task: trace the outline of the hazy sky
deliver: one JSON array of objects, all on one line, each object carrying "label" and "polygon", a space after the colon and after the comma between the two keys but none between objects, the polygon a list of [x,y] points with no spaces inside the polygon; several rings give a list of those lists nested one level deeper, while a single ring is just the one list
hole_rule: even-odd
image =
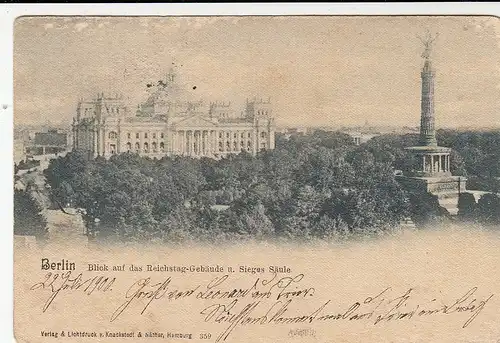
[{"label": "hazy sky", "polygon": [[439,33],[434,53],[434,65],[437,71],[435,90],[437,126],[500,126],[500,23],[497,17],[372,17],[306,16],[301,17],[92,17],[43,17],[18,19],[15,25],[14,50],[14,80],[15,114],[17,123],[71,122],[79,98],[95,96],[97,92],[124,92],[133,107],[145,98],[146,83],[161,79],[174,61],[180,67],[180,77],[193,96],[207,100],[232,100],[240,109],[247,96],[271,97],[278,125],[353,125],[366,123],[418,126],[420,113],[420,72],[423,47],[416,34],[425,35],[426,28]]}]

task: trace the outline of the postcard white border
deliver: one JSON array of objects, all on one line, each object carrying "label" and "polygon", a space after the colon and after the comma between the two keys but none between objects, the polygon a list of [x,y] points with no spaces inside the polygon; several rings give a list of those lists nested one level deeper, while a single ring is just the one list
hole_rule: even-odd
[{"label": "postcard white border", "polygon": [[1,197],[0,216],[3,225],[0,231],[0,255],[2,278],[0,285],[0,342],[15,342],[13,335],[13,234],[13,189],[12,185],[13,171],[13,24],[16,17],[32,15],[129,15],[134,16],[157,15],[298,15],[493,15],[500,16],[500,3],[482,3],[448,2],[444,3],[339,3],[334,4],[318,3],[294,3],[224,4],[4,4],[0,5],[0,46],[2,50],[0,54],[0,180],[0,193]]}]

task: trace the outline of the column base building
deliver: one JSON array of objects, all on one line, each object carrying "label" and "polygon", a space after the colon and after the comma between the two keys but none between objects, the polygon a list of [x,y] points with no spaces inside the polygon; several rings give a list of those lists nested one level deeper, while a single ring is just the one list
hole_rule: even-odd
[{"label": "column base building", "polygon": [[465,192],[466,178],[461,176],[453,176],[450,171],[450,148],[435,146],[419,146],[406,148],[417,156],[418,166],[414,171],[406,173],[406,175],[398,176],[398,180],[408,191],[413,192],[424,193],[428,192],[438,196],[441,205],[446,208],[452,214],[455,212],[459,194]]},{"label": "column base building", "polygon": [[125,105],[123,96],[108,96],[103,93],[98,94],[96,98],[90,101],[80,101],[73,122],[73,149],[87,153],[90,158],[100,156],[109,157],[113,155],[128,152],[158,158],[177,155],[185,156],[218,158],[244,151],[254,155],[261,150],[274,149],[275,139],[275,125],[270,99],[247,99],[245,107],[238,115],[230,102],[213,102],[206,104],[202,101],[193,101],[183,100],[182,90],[175,81],[175,75],[171,70],[165,81],[160,81],[157,86],[147,85],[151,90],[148,99],[138,106],[134,114]]}]

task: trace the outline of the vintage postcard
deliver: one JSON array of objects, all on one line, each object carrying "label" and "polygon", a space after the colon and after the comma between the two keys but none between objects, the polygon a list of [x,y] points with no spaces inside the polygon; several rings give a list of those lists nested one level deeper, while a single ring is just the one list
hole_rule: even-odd
[{"label": "vintage postcard", "polygon": [[324,16],[19,17],[14,25],[14,329],[17,342],[261,342],[278,343],[403,342],[500,343],[500,20],[494,16]]}]

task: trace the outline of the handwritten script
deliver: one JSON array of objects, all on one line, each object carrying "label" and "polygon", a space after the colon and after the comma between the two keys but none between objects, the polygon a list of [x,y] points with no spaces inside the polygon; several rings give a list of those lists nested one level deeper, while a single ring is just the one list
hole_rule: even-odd
[{"label": "handwritten script", "polygon": [[[275,274],[270,277],[254,278],[243,287],[232,287],[229,274],[212,278],[207,284],[199,284],[184,288],[174,287],[174,280],[169,276],[161,280],[155,281],[150,277],[142,278],[127,286],[118,306],[113,308],[109,320],[114,323],[127,313],[143,315],[147,310],[152,311],[155,303],[168,302],[181,302],[190,299],[200,304],[199,316],[201,321],[222,326],[221,333],[216,337],[216,342],[226,341],[236,328],[269,325],[285,325],[323,323],[342,321],[365,321],[373,325],[381,325],[386,322],[415,320],[420,317],[433,317],[439,315],[464,315],[463,328],[467,328],[481,313],[494,294],[482,297],[478,296],[478,287],[472,287],[447,303],[437,299],[420,300],[413,287],[398,292],[389,287],[347,303],[340,303],[334,299],[318,300],[317,285],[303,285],[305,274],[281,277]],[[41,311],[45,313],[58,296],[65,293],[90,295],[113,292],[117,282],[116,278],[107,276],[96,276],[86,279],[81,273],[75,276],[70,272],[63,273],[48,273],[41,282],[35,283],[30,289],[34,291],[47,291],[49,295]],[[303,308],[314,309],[306,311]]]}]

